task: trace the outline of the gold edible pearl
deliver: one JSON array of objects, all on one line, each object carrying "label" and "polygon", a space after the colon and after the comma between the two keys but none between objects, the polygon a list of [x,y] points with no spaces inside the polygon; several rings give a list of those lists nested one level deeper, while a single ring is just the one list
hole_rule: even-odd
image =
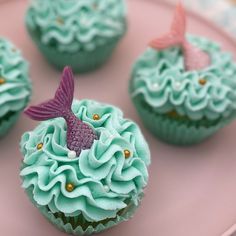
[{"label": "gold edible pearl", "polygon": [[96,3],[95,2],[92,6],[95,11],[98,7],[98,4]]},{"label": "gold edible pearl", "polygon": [[199,84],[204,86],[207,82],[204,78],[200,79],[199,80]]},{"label": "gold edible pearl", "polygon": [[65,24],[64,23],[64,21],[61,17],[57,17],[56,20],[57,23],[61,25]]},{"label": "gold edible pearl", "polygon": [[39,143],[37,146],[37,149],[40,150],[43,148],[43,143]]},{"label": "gold edible pearl", "polygon": [[5,83],[5,79],[4,78],[0,78],[0,85],[4,84]]},{"label": "gold edible pearl", "polygon": [[174,110],[170,112],[169,111],[168,116],[169,116],[173,118],[175,118],[179,116],[177,112]]},{"label": "gold edible pearl", "polygon": [[68,192],[72,192],[74,189],[75,188],[73,184],[72,183],[68,183],[67,185],[66,183],[66,189]]},{"label": "gold edible pearl", "polygon": [[131,152],[130,151],[126,149],[125,151],[124,149],[124,155],[126,159],[130,157],[131,156]]},{"label": "gold edible pearl", "polygon": [[94,114],[93,116],[93,120],[100,120],[100,116],[98,114]]}]

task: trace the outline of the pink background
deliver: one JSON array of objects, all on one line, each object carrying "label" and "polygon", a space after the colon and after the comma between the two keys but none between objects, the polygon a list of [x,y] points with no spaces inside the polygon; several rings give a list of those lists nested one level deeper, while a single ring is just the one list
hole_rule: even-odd
[{"label": "pink background", "polygon": [[[107,236],[141,236],[145,235],[150,236],[219,236],[236,221],[236,206],[235,202],[236,196],[235,182],[236,176],[236,148],[235,144],[236,122],[230,125],[206,142],[196,146],[187,148],[179,148],[162,143],[155,139],[142,125],[128,97],[127,89],[131,65],[137,57],[145,48],[148,41],[168,29],[172,16],[172,8],[168,5],[162,4],[158,1],[138,0],[129,0],[129,32],[119,46],[110,61],[101,69],[93,73],[78,76],[76,94],[76,98],[89,98],[117,105],[123,109],[125,116],[131,118],[139,123],[150,145],[152,156],[152,164],[150,168],[150,181],[142,205],[133,219],[100,235]],[[48,223],[31,204],[20,185],[19,171],[20,163],[22,158],[18,146],[21,135],[24,131],[32,129],[37,123],[22,116],[17,124],[4,139],[0,140],[1,155],[0,162],[0,181],[1,185],[0,204],[0,235],[19,236],[56,236],[65,235]],[[32,103],[36,103],[52,96],[58,84],[60,73],[48,65],[32,43],[25,31],[23,20],[26,7],[26,1],[7,1],[1,5],[0,24],[0,34],[6,36],[22,49],[24,55],[31,62],[30,73],[34,87]],[[203,34],[224,44],[224,48],[236,54],[236,49],[233,41],[216,28],[190,13],[189,18],[189,30],[197,34]]]}]

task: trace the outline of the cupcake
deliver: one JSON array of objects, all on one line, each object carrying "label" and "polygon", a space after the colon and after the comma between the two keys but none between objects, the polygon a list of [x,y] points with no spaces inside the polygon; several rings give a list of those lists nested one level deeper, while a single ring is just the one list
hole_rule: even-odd
[{"label": "cupcake", "polygon": [[148,181],[148,173],[147,168],[150,162],[150,155],[148,146],[138,126],[133,122],[123,118],[122,112],[114,106],[103,104],[90,100],[73,100],[74,83],[72,71],[67,67],[64,71],[60,85],[53,99],[38,106],[33,106],[25,110],[25,114],[35,120],[42,121],[40,125],[30,132],[24,134],[20,143],[21,151],[24,157],[20,174],[23,181],[23,187],[32,202],[47,219],[63,231],[77,235],[90,234],[100,232],[132,217],[140,202],[143,195],[143,191]]},{"label": "cupcake", "polygon": [[180,3],[176,9],[174,20],[170,32],[161,37],[154,40],[150,43],[150,46],[138,60],[133,67],[132,76],[130,83],[130,92],[131,98],[145,126],[155,135],[162,140],[172,144],[183,145],[188,145],[198,143],[209,137],[234,119],[236,114],[236,64],[234,63],[230,54],[222,51],[220,45],[206,38],[192,35],[185,36],[186,23],[185,12],[183,7]]},{"label": "cupcake", "polygon": [[31,85],[28,74],[28,64],[22,56],[20,51],[11,43],[7,40],[3,38],[0,38],[0,137],[4,136],[17,120],[21,112],[26,106],[29,100],[31,93]]},{"label": "cupcake", "polygon": [[126,31],[126,8],[124,0],[59,0],[55,1],[43,0],[33,0],[26,14],[26,25],[29,33],[39,49],[49,62],[61,70],[67,65],[70,65],[75,72],[85,72],[93,70],[99,67],[107,61],[120,40]]}]

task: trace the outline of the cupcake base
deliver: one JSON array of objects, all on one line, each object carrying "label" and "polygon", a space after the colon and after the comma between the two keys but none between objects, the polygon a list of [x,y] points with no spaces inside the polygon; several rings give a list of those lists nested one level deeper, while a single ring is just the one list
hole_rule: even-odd
[{"label": "cupcake base", "polygon": [[199,124],[192,125],[187,122],[175,120],[166,116],[160,115],[154,112],[142,103],[141,99],[134,99],[134,103],[139,114],[146,128],[153,133],[156,137],[165,142],[176,145],[185,146],[196,144],[201,142],[205,140],[214,134],[220,129],[229,123],[235,118],[235,114],[231,115],[228,119],[219,119],[215,124],[213,123],[209,125],[197,125]]},{"label": "cupcake base", "polygon": [[134,214],[137,208],[138,207],[133,204],[134,205],[130,206],[126,209],[125,210],[123,214],[117,216],[116,218],[108,220],[95,224],[91,224],[86,227],[86,224],[77,226],[75,229],[73,226],[74,223],[79,220],[79,217],[73,217],[73,220],[71,220],[71,217],[65,217],[61,215],[63,214],[58,213],[58,217],[57,217],[46,208],[48,207],[38,207],[38,208],[43,215],[54,225],[59,229],[64,232],[71,234],[78,235],[90,235],[92,234],[101,232],[110,228],[122,222],[129,220]]},{"label": "cupcake base", "polygon": [[[101,232],[114,226],[115,226],[120,223],[128,220],[133,216],[139,205],[139,204],[135,205],[133,202],[129,204],[126,208],[120,211],[116,218],[111,219],[107,219],[103,221],[99,222],[91,223],[87,221],[81,220],[82,216],[74,217],[67,217],[62,213],[52,213],[47,206],[40,206],[34,201],[32,193],[32,189],[29,189],[25,191],[29,197],[31,201],[39,210],[44,217],[45,217],[54,225],[60,230],[69,234],[78,235],[90,235],[92,234]],[[143,195],[141,194],[140,196],[139,203]]]},{"label": "cupcake base", "polygon": [[7,133],[14,124],[15,124],[19,117],[20,113],[21,112],[15,112],[11,114],[6,118],[1,118],[0,121],[0,137],[1,139],[4,135],[8,134]]},{"label": "cupcake base", "polygon": [[32,38],[41,52],[50,64],[56,68],[61,71],[66,66],[70,66],[73,70],[74,73],[84,73],[95,70],[100,67],[108,61],[117,45],[122,36],[115,37],[108,42],[104,45],[99,46],[95,49],[91,51],[79,51],[75,53],[60,52],[54,48],[50,46],[43,44],[39,38],[39,35],[28,27],[28,30]]}]

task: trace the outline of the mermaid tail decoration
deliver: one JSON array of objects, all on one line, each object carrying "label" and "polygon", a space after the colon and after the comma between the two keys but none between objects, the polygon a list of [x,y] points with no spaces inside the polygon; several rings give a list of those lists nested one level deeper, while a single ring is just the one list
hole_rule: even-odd
[{"label": "mermaid tail decoration", "polygon": [[23,112],[33,120],[42,121],[59,117],[63,117],[67,124],[67,146],[71,151],[75,151],[77,156],[79,156],[82,150],[90,149],[94,141],[94,140],[98,138],[95,132],[91,127],[80,120],[74,115],[71,109],[73,99],[74,89],[74,79],[72,71],[69,67],[66,67],[63,72],[62,80],[59,86],[53,99],[50,100],[37,106],[31,106]]},{"label": "mermaid tail decoration", "polygon": [[184,56],[185,69],[188,71],[196,70],[200,70],[205,68],[207,67],[211,64],[211,60],[209,55],[205,52],[189,43],[187,40],[185,36],[186,32],[186,14],[184,9],[181,3],[179,3],[176,8],[176,9],[170,32],[166,34],[159,38],[152,40],[149,45],[150,46],[155,49],[159,50],[163,50],[167,48],[175,46],[179,46],[182,48]]}]

